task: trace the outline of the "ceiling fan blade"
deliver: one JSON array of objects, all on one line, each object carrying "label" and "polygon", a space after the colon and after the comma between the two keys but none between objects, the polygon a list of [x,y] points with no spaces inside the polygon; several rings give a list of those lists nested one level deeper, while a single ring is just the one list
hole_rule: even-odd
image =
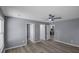
[{"label": "ceiling fan blade", "polygon": [[62,17],[56,17],[53,19],[62,19]]}]

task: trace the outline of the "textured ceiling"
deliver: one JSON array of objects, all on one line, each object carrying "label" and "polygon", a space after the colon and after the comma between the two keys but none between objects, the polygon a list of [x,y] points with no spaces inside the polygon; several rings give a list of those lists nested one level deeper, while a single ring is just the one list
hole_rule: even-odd
[{"label": "textured ceiling", "polygon": [[18,6],[14,7],[16,6],[4,6],[2,7],[1,7],[3,11],[3,12],[6,16],[10,16],[15,17],[23,18],[31,20],[44,21],[48,21],[48,18],[49,14],[50,14],[62,17],[62,19],[57,19],[60,20],[67,20],[75,18],[79,18],[79,7],[77,6],[72,7],[74,6],[20,6],[22,7]]}]

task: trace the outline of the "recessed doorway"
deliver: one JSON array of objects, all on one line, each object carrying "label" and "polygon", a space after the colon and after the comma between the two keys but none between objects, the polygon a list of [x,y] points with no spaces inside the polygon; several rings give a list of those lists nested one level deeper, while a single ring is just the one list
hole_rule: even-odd
[{"label": "recessed doorway", "polygon": [[27,24],[27,45],[29,43],[30,39],[30,24]]},{"label": "recessed doorway", "polygon": [[50,32],[50,39],[53,39],[54,37],[54,27],[55,26],[51,25]]}]

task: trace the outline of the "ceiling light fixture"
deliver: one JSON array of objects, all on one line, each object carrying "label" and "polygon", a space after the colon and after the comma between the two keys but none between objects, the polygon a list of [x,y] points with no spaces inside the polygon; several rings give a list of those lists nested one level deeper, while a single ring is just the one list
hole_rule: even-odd
[{"label": "ceiling light fixture", "polygon": [[55,15],[49,14],[49,19],[48,17],[49,23],[54,23],[54,20],[57,19],[63,19],[60,17],[55,17]]}]

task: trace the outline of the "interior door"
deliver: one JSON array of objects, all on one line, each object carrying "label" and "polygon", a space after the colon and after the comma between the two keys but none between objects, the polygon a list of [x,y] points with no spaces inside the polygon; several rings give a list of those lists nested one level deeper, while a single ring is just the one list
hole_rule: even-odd
[{"label": "interior door", "polygon": [[45,24],[40,24],[40,40],[45,40]]}]

